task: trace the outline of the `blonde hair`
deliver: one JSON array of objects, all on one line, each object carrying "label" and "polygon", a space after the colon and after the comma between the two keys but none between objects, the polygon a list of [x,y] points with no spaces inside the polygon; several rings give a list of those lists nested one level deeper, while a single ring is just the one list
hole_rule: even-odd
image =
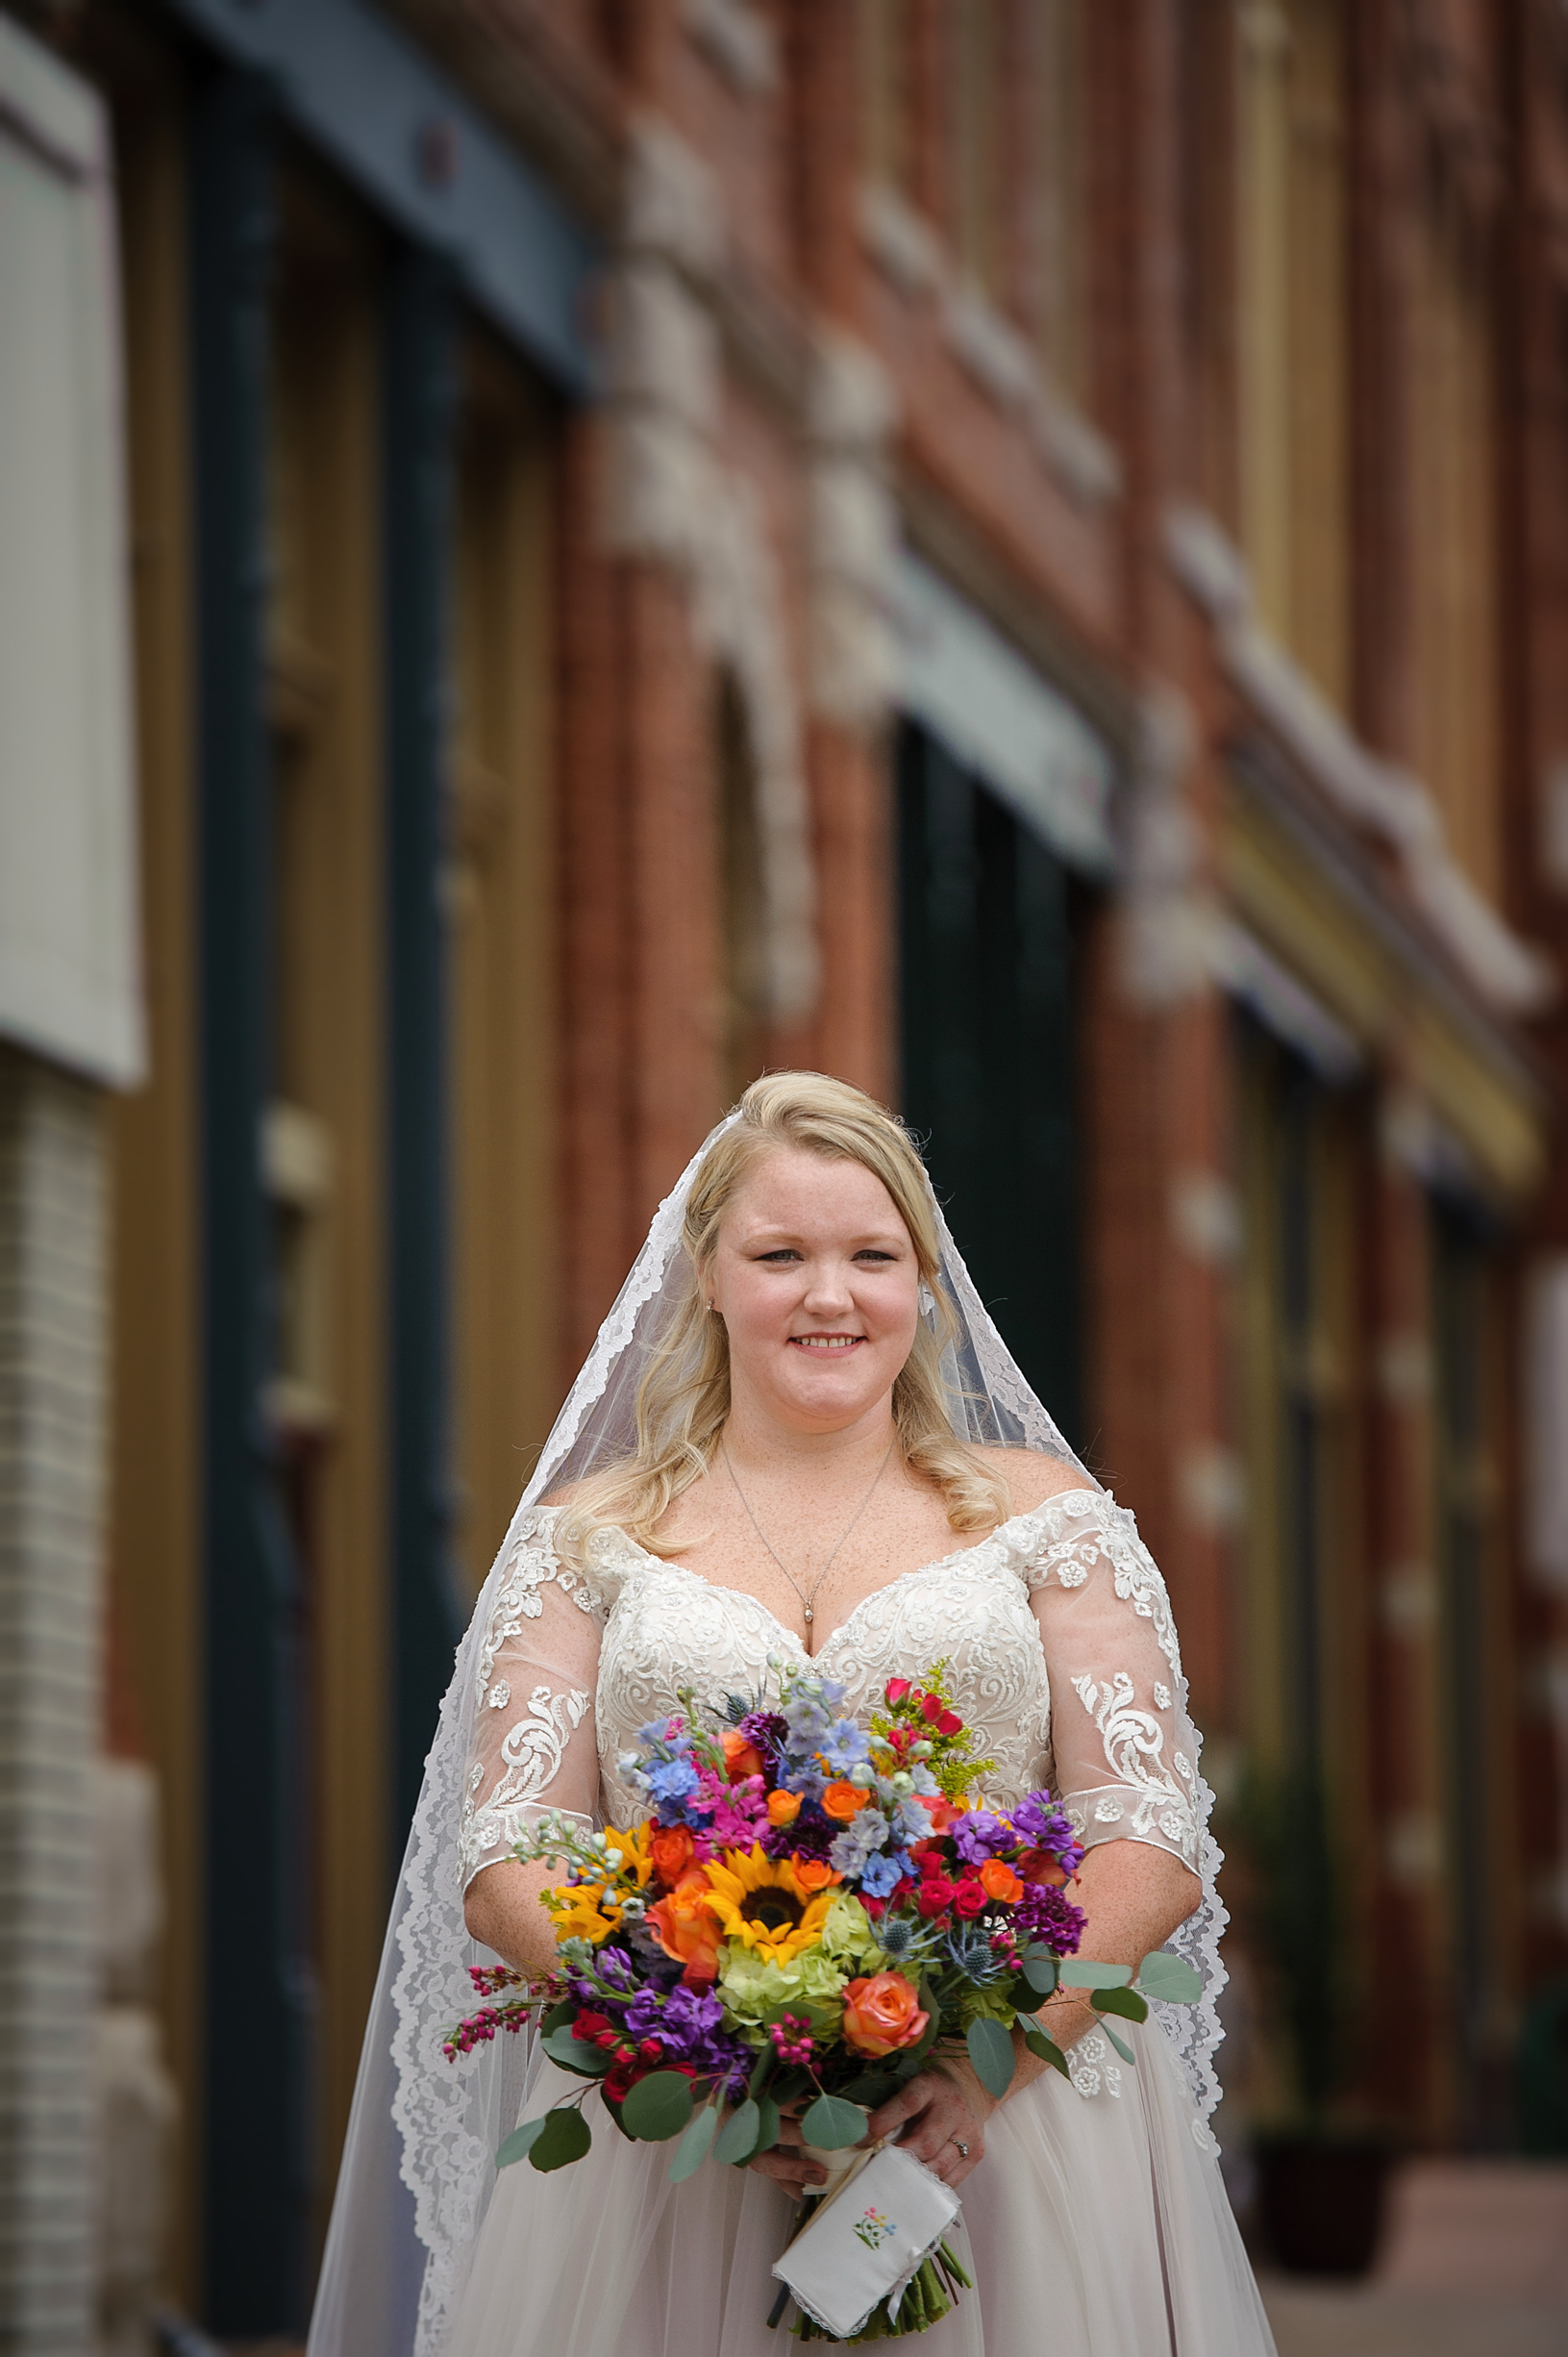
[{"label": "blonde hair", "polygon": [[857,1162],[883,1182],[910,1236],[921,1277],[936,1301],[935,1329],[921,1316],[908,1358],[893,1383],[892,1413],[902,1461],[911,1473],[940,1492],[951,1527],[962,1531],[990,1529],[1011,1511],[1006,1479],[953,1432],[940,1373],[940,1356],[956,1328],[940,1283],[935,1207],[918,1151],[900,1119],[852,1085],[812,1071],[765,1075],[745,1091],[736,1120],[713,1143],[694,1177],[684,1218],[684,1291],[637,1391],[635,1451],[575,1487],[556,1531],[556,1545],[563,1559],[581,1564],[594,1531],[613,1523],[653,1553],[676,1552],[657,1537],[658,1526],[675,1499],[706,1471],[732,1407],[729,1343],[724,1320],[706,1308],[704,1283],[726,1212],[759,1161],[779,1150],[805,1151],[828,1162]]}]

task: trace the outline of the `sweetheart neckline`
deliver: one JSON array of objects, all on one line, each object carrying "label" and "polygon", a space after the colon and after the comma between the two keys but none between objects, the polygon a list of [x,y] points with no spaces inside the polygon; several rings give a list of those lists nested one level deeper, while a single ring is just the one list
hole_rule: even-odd
[{"label": "sweetheart neckline", "polygon": [[853,1626],[859,1614],[877,1600],[911,1580],[959,1564],[994,1543],[1020,1524],[1033,1522],[1053,1506],[1069,1497],[1107,1498],[1109,1492],[1078,1485],[1055,1492],[1034,1509],[1008,1518],[974,1543],[908,1569],[862,1596],[827,1637],[815,1654],[809,1650],[803,1639],[752,1592],[709,1580],[676,1560],[656,1555],[615,1525],[615,1537],[646,1565],[658,1570],[674,1573],[721,1596],[733,1596],[750,1604],[803,1654],[808,1663],[817,1663],[839,1637]]}]

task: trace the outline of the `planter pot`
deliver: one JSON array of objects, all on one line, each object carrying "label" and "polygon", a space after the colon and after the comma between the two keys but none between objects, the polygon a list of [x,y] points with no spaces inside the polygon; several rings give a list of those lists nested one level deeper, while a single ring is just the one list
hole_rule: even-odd
[{"label": "planter pot", "polygon": [[1373,2264],[1382,2221],[1386,2180],[1392,2155],[1379,2144],[1302,2139],[1275,2139],[1259,2145],[1257,2153],[1259,2216],[1276,2264],[1288,2271],[1351,2277],[1364,2274]]}]

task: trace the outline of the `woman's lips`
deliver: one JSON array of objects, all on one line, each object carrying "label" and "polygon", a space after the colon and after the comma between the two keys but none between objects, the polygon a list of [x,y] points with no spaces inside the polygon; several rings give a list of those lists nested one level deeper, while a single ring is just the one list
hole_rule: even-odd
[{"label": "woman's lips", "polygon": [[867,1338],[859,1335],[830,1335],[826,1336],[792,1336],[787,1339],[790,1344],[804,1349],[815,1355],[844,1355],[851,1351]]}]

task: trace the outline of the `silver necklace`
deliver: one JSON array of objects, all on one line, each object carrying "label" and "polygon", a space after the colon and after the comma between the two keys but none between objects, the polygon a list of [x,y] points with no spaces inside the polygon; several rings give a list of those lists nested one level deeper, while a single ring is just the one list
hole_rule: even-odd
[{"label": "silver necklace", "polygon": [[739,1483],[724,1441],[720,1440],[720,1452],[742,1505],[761,1543],[801,1599],[805,1622],[809,1628],[814,1621],[814,1599],[834,1561],[869,1504],[896,1446],[896,1435],[872,1483],[808,1593],[774,1549],[760,1526]]}]

